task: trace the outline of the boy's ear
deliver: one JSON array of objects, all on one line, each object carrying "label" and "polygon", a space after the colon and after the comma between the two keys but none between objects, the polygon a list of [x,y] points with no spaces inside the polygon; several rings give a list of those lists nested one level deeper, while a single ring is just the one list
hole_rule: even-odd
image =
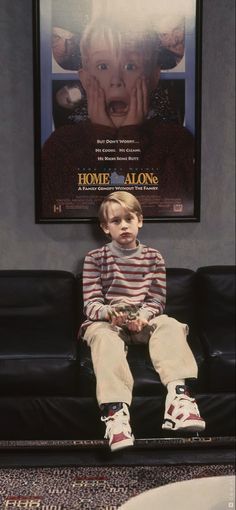
[{"label": "boy's ear", "polygon": [[108,224],[102,223],[101,222],[100,226],[104,232],[105,234],[109,234],[110,232],[109,233],[109,229],[107,225]]},{"label": "boy's ear", "polygon": [[139,221],[138,227],[141,228],[143,225],[143,217],[141,214],[138,219]]},{"label": "boy's ear", "polygon": [[87,83],[89,75],[87,70],[86,70],[82,68],[83,69],[79,69],[78,74],[79,74],[79,78],[86,93],[87,87]]}]

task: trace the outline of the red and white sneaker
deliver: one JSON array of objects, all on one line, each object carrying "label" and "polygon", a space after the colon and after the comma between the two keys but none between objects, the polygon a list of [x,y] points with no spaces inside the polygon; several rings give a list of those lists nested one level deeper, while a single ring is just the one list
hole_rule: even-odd
[{"label": "red and white sneaker", "polygon": [[170,403],[167,398],[164,419],[161,429],[177,431],[175,430],[193,431],[200,432],[204,430],[206,425],[205,422],[200,415],[198,407],[196,403],[195,399],[190,397],[187,387],[183,385],[177,385],[176,388],[176,395]]},{"label": "red and white sneaker", "polygon": [[132,433],[129,421],[130,417],[128,407],[124,402],[121,408],[115,412],[109,411],[109,415],[106,417],[102,417],[101,419],[106,425],[105,439],[109,439],[109,444],[111,451],[115,451],[129,446],[133,446],[134,442],[134,437]]}]

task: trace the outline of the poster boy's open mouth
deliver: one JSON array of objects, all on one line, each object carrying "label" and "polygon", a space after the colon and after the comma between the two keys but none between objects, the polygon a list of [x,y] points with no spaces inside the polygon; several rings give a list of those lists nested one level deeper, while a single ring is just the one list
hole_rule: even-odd
[{"label": "poster boy's open mouth", "polygon": [[113,100],[109,102],[108,107],[108,111],[110,115],[123,115],[127,114],[128,110],[128,105],[125,101],[117,100]]}]

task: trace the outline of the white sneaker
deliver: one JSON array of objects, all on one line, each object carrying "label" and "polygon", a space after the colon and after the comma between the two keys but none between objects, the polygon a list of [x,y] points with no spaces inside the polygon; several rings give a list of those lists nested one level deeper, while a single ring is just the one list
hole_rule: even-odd
[{"label": "white sneaker", "polygon": [[188,392],[187,387],[179,384],[176,388],[176,394],[172,401],[168,403],[168,396],[167,398],[163,424],[162,425],[162,429],[175,431],[179,430],[202,432],[205,428],[205,422],[200,415],[198,407],[194,398],[191,398]]},{"label": "white sneaker", "polygon": [[112,414],[107,417],[102,417],[101,419],[106,425],[105,439],[109,439],[109,444],[111,451],[115,451],[126,447],[134,445],[134,437],[132,433],[129,421],[130,417],[128,407],[124,402],[121,409]]}]

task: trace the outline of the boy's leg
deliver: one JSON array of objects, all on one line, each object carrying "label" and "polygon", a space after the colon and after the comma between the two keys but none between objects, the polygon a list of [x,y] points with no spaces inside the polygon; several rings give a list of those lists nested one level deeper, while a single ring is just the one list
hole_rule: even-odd
[{"label": "boy's leg", "polygon": [[196,378],[198,369],[195,359],[187,342],[188,326],[179,322],[175,319],[171,318],[166,315],[160,315],[160,316],[150,321],[150,325],[156,326],[149,340],[149,352],[155,369],[158,373],[162,383],[166,386],[169,382],[180,379],[191,378]]},{"label": "boy's leg", "polygon": [[162,315],[149,322],[154,329],[149,341],[149,348],[150,354],[154,367],[158,373],[162,382],[167,388],[168,393],[166,398],[164,422],[162,428],[167,429],[178,430],[182,429],[199,431],[205,429],[205,422],[200,416],[196,401],[190,396],[188,388],[185,385],[185,378],[197,378],[197,364],[187,341],[188,326],[179,322],[175,319],[171,318],[166,315]]},{"label": "boy's leg", "polygon": [[84,338],[90,347],[94,370],[96,377],[96,388],[97,398],[102,414],[102,420],[106,426],[105,438],[109,439],[109,445],[112,451],[133,445],[134,441],[129,421],[130,417],[128,407],[131,403],[132,397],[133,379],[126,357],[125,342],[119,337],[119,329],[112,327],[108,322],[97,322],[88,327],[85,333]]},{"label": "boy's leg", "polygon": [[119,335],[119,329],[116,329],[107,322],[100,321],[88,326],[85,332],[84,338],[91,349],[91,354],[96,380],[96,393],[99,406],[106,403],[115,402],[124,402],[129,405],[131,405],[133,384],[133,379],[126,357],[126,347],[124,342]]}]

